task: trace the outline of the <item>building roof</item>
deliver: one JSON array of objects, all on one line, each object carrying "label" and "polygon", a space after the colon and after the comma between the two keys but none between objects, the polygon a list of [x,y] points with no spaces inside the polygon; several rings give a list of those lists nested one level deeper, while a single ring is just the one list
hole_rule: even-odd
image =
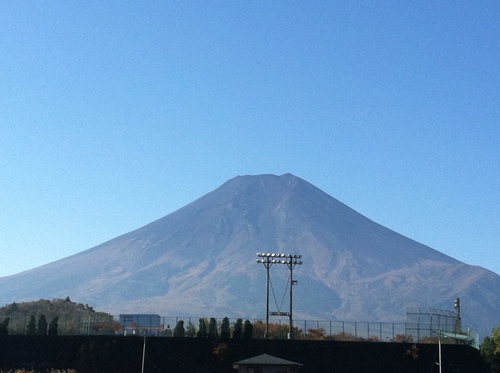
[{"label": "building roof", "polygon": [[273,356],[267,354],[263,354],[257,356],[239,361],[234,363],[236,365],[279,365],[298,366],[302,366],[302,364]]}]

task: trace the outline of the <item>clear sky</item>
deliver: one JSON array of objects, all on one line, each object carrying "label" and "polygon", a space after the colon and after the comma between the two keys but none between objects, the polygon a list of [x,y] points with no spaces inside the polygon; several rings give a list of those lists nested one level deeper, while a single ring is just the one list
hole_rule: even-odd
[{"label": "clear sky", "polygon": [[236,175],[289,172],[306,180],[376,222],[460,260],[500,273],[500,2],[494,1],[257,1],[9,1],[0,1],[0,276],[17,273],[80,252],[153,221],[197,199]]}]

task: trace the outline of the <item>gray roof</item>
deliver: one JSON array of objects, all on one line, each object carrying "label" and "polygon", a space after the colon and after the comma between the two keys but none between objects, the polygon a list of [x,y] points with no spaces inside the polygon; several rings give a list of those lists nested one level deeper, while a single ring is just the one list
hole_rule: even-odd
[{"label": "gray roof", "polygon": [[295,362],[283,359],[273,356],[267,354],[263,354],[254,357],[238,361],[233,364],[240,365],[285,365],[302,366],[302,364]]}]

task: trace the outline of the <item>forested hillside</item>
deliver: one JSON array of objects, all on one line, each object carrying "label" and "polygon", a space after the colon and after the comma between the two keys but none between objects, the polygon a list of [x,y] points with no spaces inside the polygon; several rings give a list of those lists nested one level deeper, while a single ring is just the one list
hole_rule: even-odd
[{"label": "forested hillside", "polygon": [[0,334],[28,334],[35,335],[58,334],[77,334],[91,331],[95,333],[113,330],[116,326],[113,319],[112,315],[104,312],[97,312],[90,306],[86,304],[72,302],[68,296],[66,299],[54,299],[52,300],[42,299],[35,301],[9,304],[0,308]]}]

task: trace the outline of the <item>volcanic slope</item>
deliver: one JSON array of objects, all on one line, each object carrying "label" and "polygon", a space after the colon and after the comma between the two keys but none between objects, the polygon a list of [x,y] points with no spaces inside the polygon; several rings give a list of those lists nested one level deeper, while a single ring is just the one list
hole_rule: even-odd
[{"label": "volcanic slope", "polygon": [[[279,175],[238,176],[228,181],[215,190],[180,209],[143,227],[77,254],[22,273],[0,278],[0,299],[5,303],[33,300],[70,297],[111,313],[128,312],[151,312],[163,315],[265,318],[265,268],[256,262],[256,252],[279,252],[302,255],[303,264],[294,269],[294,278],[299,284],[294,289],[294,319],[377,321],[403,322],[406,306],[452,309],[455,297],[461,297],[463,323],[478,329],[483,336],[500,323],[500,276],[480,267],[468,265],[390,230],[368,219],[309,183],[291,174]],[[272,289],[271,310],[286,311],[288,306],[287,290],[288,270],[285,265],[271,267]]]}]

